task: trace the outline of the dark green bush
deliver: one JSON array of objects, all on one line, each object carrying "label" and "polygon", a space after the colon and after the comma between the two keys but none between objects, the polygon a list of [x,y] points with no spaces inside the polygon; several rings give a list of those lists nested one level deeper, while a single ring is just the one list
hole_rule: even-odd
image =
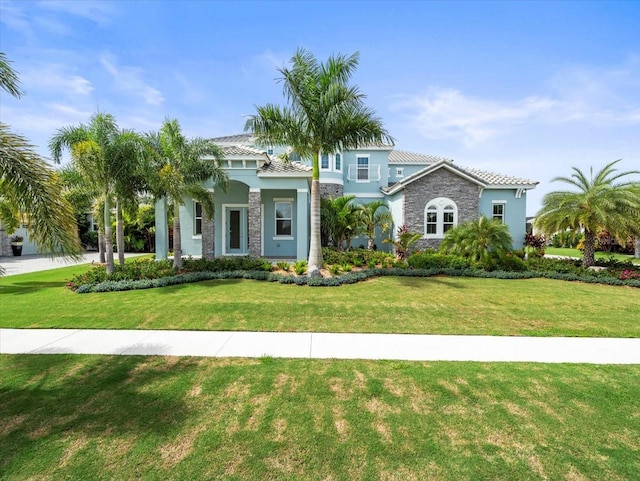
[{"label": "dark green bush", "polygon": [[326,264],[340,264],[338,265],[350,264],[356,266],[375,264],[382,264],[388,261],[392,262],[394,258],[392,254],[382,251],[378,251],[363,249],[354,249],[347,251],[340,251],[340,252],[330,248],[323,248],[323,258]]},{"label": "dark green bush", "polygon": [[475,264],[469,259],[454,255],[437,253],[429,251],[413,254],[408,259],[408,265],[413,268],[418,269],[445,268],[464,269],[473,268]]}]

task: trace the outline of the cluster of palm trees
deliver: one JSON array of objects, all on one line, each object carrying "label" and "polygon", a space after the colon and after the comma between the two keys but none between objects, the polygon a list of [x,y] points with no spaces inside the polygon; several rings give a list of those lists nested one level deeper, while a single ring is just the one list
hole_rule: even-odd
[{"label": "cluster of palm trees", "polygon": [[111,224],[112,211],[115,207],[116,221],[116,238],[119,263],[124,264],[124,239],[123,210],[137,210],[139,200],[144,193],[155,199],[166,197],[174,206],[174,269],[181,269],[180,215],[178,210],[187,196],[201,202],[206,215],[213,216],[213,196],[202,184],[212,178],[215,185],[226,188],[227,176],[221,165],[223,155],[221,149],[211,141],[200,138],[187,139],[182,133],[179,121],[167,118],[158,132],[139,134],[133,131],[119,128],[113,116],[105,113],[95,113],[88,123],[59,129],[52,137],[49,145],[54,161],[59,162],[65,149],[71,153],[71,167],[76,171],[103,214],[98,223],[101,236],[104,240],[105,259],[108,273],[114,270]]},{"label": "cluster of palm trees", "polygon": [[339,197],[321,198],[321,223],[322,245],[332,247],[339,251],[351,248],[352,240],[359,236],[367,236],[367,247],[370,251],[376,247],[375,243],[376,233],[383,234],[391,230],[393,225],[393,218],[384,201],[374,201],[364,204],[356,204],[354,194]]},{"label": "cluster of palm trees", "polygon": [[[56,172],[35,151],[25,138],[13,133],[7,125],[0,123],[0,219],[7,231],[14,231],[19,219],[27,218],[30,238],[44,251],[65,256],[80,256],[81,250],[72,204],[60,192],[75,190],[74,194],[91,200],[103,214],[98,217],[102,251],[108,272],[114,272],[114,264],[111,225],[113,209],[116,217],[116,238],[119,262],[124,264],[124,243],[123,212],[135,210],[143,193],[154,199],[165,197],[174,205],[174,268],[181,268],[180,228],[179,207],[187,196],[201,202],[206,215],[213,216],[213,197],[202,185],[212,178],[215,185],[227,188],[227,173],[221,168],[222,150],[211,141],[199,138],[188,139],[182,133],[179,122],[174,119],[166,119],[159,131],[143,134],[120,128],[112,115],[98,112],[92,116],[87,124],[63,127],[57,130],[50,140],[49,146],[54,162],[60,163],[64,150],[70,151],[71,163]],[[18,98],[23,95],[18,76],[4,53],[0,53],[0,87]]]}]

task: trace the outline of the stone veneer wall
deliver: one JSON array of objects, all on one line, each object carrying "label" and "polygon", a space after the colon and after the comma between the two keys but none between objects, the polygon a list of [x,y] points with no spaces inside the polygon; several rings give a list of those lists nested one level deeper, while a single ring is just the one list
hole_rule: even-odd
[{"label": "stone veneer wall", "polygon": [[249,256],[260,257],[261,255],[262,238],[261,225],[261,192],[255,192],[249,191],[249,206],[248,210],[249,222]]},{"label": "stone veneer wall", "polygon": [[210,218],[203,214],[202,223],[202,235],[201,239],[202,245],[202,258],[212,260],[215,256],[215,226],[214,217]]},{"label": "stone veneer wall", "polygon": [[334,198],[342,196],[344,191],[343,185],[337,184],[332,184],[320,183],[320,194],[321,198],[327,198],[332,197]]},{"label": "stone veneer wall", "polygon": [[[427,203],[431,200],[438,197],[447,197],[456,203],[458,211],[458,225],[467,221],[477,219],[479,215],[479,203],[480,187],[473,183],[443,168],[442,168],[426,176],[407,185],[404,190],[404,221],[412,231],[424,233],[425,229],[425,220],[424,213]],[[440,245],[441,239],[421,239],[415,245],[415,249],[436,248]]]}]

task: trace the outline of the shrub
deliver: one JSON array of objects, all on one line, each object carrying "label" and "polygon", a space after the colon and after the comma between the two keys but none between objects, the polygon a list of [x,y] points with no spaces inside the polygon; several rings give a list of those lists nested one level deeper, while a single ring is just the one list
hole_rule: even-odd
[{"label": "shrub", "polygon": [[295,262],[293,266],[294,271],[298,276],[302,275],[306,272],[307,268],[307,261],[305,260],[300,260],[296,262]]},{"label": "shrub", "polygon": [[329,270],[331,274],[335,276],[341,273],[341,266],[337,264],[332,264],[334,265],[329,266]]},{"label": "shrub", "polygon": [[277,267],[286,272],[288,272],[290,267],[289,263],[285,261],[278,261],[277,263]]},{"label": "shrub", "polygon": [[351,264],[347,263],[346,263],[341,266],[341,267],[344,272],[350,272],[352,271],[352,267]]},{"label": "shrub", "polygon": [[474,263],[470,259],[455,255],[436,253],[432,251],[427,251],[420,253],[411,255],[408,259],[408,265],[413,268],[420,269],[442,268],[465,269],[474,267]]}]

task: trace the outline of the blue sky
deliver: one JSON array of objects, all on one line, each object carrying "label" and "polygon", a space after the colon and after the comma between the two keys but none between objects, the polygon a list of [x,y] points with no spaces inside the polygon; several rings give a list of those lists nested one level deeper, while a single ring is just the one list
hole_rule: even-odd
[{"label": "blue sky", "polygon": [[360,65],[353,80],[367,96],[367,104],[374,108],[396,140],[396,148],[452,158],[461,165],[527,178],[541,183],[528,197],[528,214],[535,214],[543,194],[562,185],[549,183],[555,175],[569,175],[572,165],[586,170],[622,157],[622,170],[640,169],[640,1],[578,2],[415,2],[354,1],[350,2],[70,1],[0,1],[0,49],[6,53],[20,75],[27,94],[21,101],[0,93],[1,119],[31,140],[41,154],[48,155],[47,141],[58,127],[86,122],[96,110],[114,114],[120,126],[141,131],[157,130],[166,116],[178,118],[186,135],[212,137],[242,132],[245,116],[254,112],[255,105],[283,101],[276,68],[285,65],[298,46],[306,47],[322,60],[332,53],[360,53]]}]

